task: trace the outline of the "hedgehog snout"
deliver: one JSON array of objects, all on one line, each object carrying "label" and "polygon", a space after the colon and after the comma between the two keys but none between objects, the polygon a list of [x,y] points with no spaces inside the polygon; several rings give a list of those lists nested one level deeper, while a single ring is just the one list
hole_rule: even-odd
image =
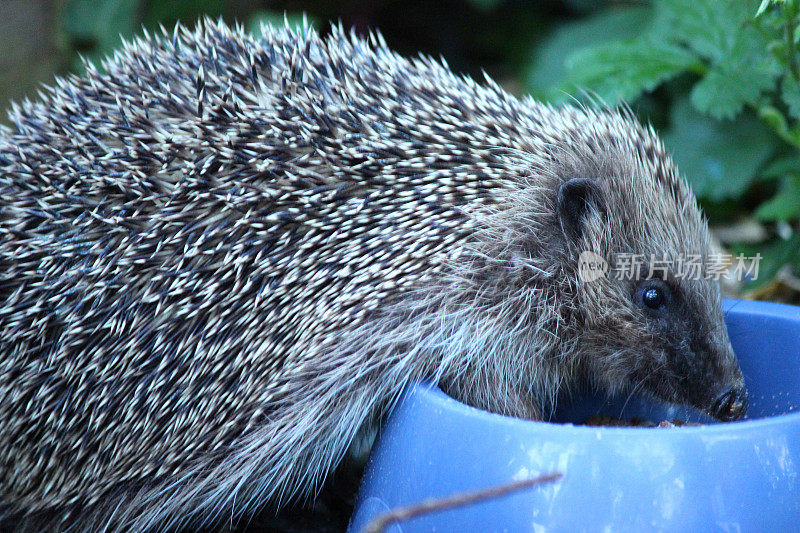
[{"label": "hedgehog snout", "polygon": [[693,402],[696,406],[718,420],[724,422],[731,422],[743,418],[747,411],[749,404],[747,391],[744,385],[742,373],[735,355],[726,336],[723,341],[718,341],[725,346],[716,357],[711,356],[707,359],[711,364],[705,368],[705,384],[698,387],[707,391]]},{"label": "hedgehog snout", "polygon": [[729,422],[739,420],[746,414],[749,404],[746,389],[742,386],[734,386],[725,392],[716,399],[708,412],[715,418],[723,422]]},{"label": "hedgehog snout", "polygon": [[706,410],[711,416],[720,421],[727,422],[735,421],[743,418],[747,411],[749,405],[747,391],[745,387],[742,372],[724,326],[717,326],[713,340],[710,344],[717,356],[716,358],[717,364],[713,366],[716,375],[720,377],[716,382],[716,386],[711,387],[710,404]]}]

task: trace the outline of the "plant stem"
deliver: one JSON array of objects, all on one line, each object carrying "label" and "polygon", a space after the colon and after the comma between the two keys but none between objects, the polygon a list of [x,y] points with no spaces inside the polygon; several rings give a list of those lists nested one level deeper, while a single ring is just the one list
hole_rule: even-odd
[{"label": "plant stem", "polygon": [[792,3],[788,3],[785,7],[785,17],[786,21],[785,30],[785,35],[787,50],[787,63],[791,74],[795,80],[800,80],[800,69],[798,65],[794,35],[797,24],[796,18],[797,12],[796,6]]}]

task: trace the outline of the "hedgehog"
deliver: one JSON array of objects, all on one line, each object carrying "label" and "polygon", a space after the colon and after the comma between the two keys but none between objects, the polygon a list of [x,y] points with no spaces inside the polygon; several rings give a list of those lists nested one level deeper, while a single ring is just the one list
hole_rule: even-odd
[{"label": "hedgehog", "polygon": [[376,31],[362,38],[335,25],[324,38],[311,28],[265,28],[259,38],[219,21],[202,20],[194,30],[179,26],[127,42],[99,68],[87,63],[85,74],[58,79],[35,100],[13,105],[0,143],[0,522],[25,530],[166,530],[214,525],[312,496],[359,433],[378,425],[409,383],[426,379],[457,399],[487,411],[532,419],[546,419],[560,395],[582,382],[608,392],[637,391],[664,401],[695,407],[722,421],[739,420],[748,406],[743,379],[727,335],[718,283],[708,276],[684,277],[671,267],[663,273],[581,279],[578,259],[585,250],[606,258],[619,254],[675,259],[691,253],[711,262],[709,232],[697,201],[652,128],[640,124],[626,108],[570,104],[558,107],[512,96],[489,78],[481,82],[453,73],[442,59],[400,57]]}]

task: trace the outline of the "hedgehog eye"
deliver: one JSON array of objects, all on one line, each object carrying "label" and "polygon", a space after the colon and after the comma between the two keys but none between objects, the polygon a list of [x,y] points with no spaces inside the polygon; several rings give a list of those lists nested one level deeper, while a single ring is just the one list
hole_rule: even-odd
[{"label": "hedgehog eye", "polygon": [[651,311],[658,311],[662,309],[667,305],[669,297],[669,289],[663,281],[656,279],[651,279],[643,283],[639,288],[637,292],[638,299],[641,305]]},{"label": "hedgehog eye", "polygon": [[663,291],[659,288],[654,287],[650,287],[645,289],[642,296],[644,304],[649,308],[656,309],[662,306],[664,302],[665,298]]}]

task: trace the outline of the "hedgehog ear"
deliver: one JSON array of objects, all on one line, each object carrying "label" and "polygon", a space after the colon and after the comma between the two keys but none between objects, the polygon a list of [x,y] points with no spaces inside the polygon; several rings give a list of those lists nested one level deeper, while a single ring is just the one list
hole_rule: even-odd
[{"label": "hedgehog ear", "polygon": [[557,196],[557,213],[563,230],[566,236],[573,239],[579,238],[582,233],[586,217],[592,210],[600,211],[604,209],[601,190],[596,182],[587,178],[577,177],[568,180],[560,185]]}]

